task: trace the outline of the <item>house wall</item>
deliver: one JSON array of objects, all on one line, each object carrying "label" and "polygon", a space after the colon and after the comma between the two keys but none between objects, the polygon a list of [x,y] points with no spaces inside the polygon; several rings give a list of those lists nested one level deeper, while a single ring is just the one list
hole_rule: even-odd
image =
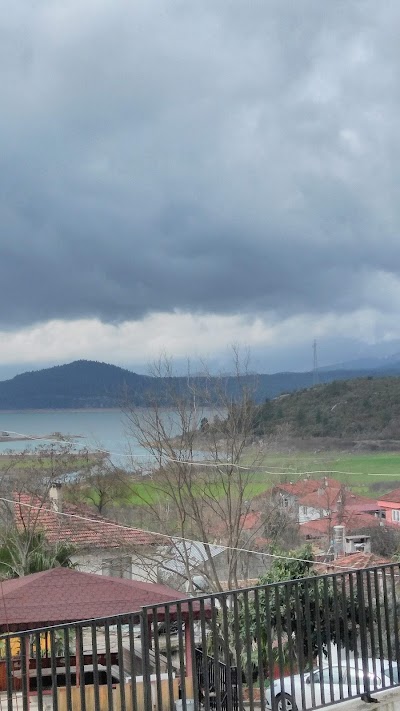
[{"label": "house wall", "polygon": [[318,509],[308,506],[306,507],[299,504],[298,509],[298,520],[299,524],[305,523],[313,520],[317,520],[327,515],[327,511]]},{"label": "house wall", "polygon": [[324,508],[317,508],[310,506],[303,506],[299,501],[299,497],[289,493],[278,492],[274,497],[280,508],[281,508],[291,515],[300,524],[319,519],[329,514]]},{"label": "house wall", "polygon": [[378,502],[381,509],[385,512],[385,516],[386,520],[398,525],[400,525],[400,503],[396,502]]},{"label": "house wall", "polygon": [[153,552],[147,553],[145,549],[140,556],[128,552],[123,549],[97,549],[94,551],[81,553],[71,557],[72,561],[80,571],[102,575],[112,575],[129,579],[134,579],[146,582],[157,582],[157,577],[158,565],[157,560],[153,558]]},{"label": "house wall", "polygon": [[297,522],[299,515],[299,510],[298,497],[290,493],[284,492],[279,491],[274,494],[272,498],[274,504],[291,516]]},{"label": "house wall", "polygon": [[[271,559],[266,556],[253,554],[241,553],[239,559],[237,573],[238,580],[257,580],[270,567]],[[186,582],[181,575],[170,573],[165,568],[161,575],[163,583],[184,592],[188,592],[188,587]],[[227,557],[227,553],[225,551],[214,557],[215,565],[219,581],[224,583],[228,580],[229,566]],[[208,567],[208,562],[192,568],[191,571],[192,577],[196,576],[207,577],[207,572],[211,579],[211,574]]]}]

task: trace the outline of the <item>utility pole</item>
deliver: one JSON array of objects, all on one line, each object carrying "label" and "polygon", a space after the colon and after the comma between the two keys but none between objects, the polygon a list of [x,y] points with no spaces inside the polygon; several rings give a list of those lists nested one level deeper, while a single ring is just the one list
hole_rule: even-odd
[{"label": "utility pole", "polygon": [[317,349],[317,343],[316,339],[314,339],[313,344],[313,384],[314,386],[318,384],[319,382],[318,362]]}]

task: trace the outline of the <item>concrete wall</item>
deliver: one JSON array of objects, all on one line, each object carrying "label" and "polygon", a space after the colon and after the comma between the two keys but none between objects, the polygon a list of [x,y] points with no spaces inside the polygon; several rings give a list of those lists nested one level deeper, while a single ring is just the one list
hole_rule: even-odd
[{"label": "concrete wall", "polygon": [[[385,691],[377,692],[372,694],[372,697],[379,702],[379,711],[400,711],[400,687]],[[343,711],[366,711],[366,709],[371,709],[375,708],[375,705],[369,705],[360,699],[340,703],[328,708],[335,708],[340,709]]]},{"label": "concrete wall", "polygon": [[[146,559],[145,555],[139,557],[128,553],[123,550],[98,549],[94,552],[90,553],[82,553],[71,557],[72,562],[77,565],[77,569],[83,572],[99,574],[110,574],[107,571],[107,565],[108,561],[116,560],[122,558],[126,558],[122,577],[139,580],[145,582],[157,582],[157,562],[151,559]],[[130,564],[127,560],[130,559]]]},{"label": "concrete wall", "polygon": [[305,507],[299,504],[298,515],[298,520],[299,524],[305,523],[313,520],[317,520],[327,515],[327,512],[324,510],[316,509],[309,506]]}]

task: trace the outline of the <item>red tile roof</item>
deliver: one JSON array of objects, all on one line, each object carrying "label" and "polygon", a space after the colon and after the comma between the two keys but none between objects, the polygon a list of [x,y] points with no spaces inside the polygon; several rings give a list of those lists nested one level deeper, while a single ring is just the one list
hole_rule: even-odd
[{"label": "red tile roof", "polygon": [[336,510],[342,500],[346,510],[365,512],[369,511],[373,512],[379,510],[379,506],[377,500],[355,494],[350,491],[342,489],[344,487],[336,488],[331,487],[324,490],[320,489],[317,491],[299,498],[299,504],[303,506],[307,506],[319,509],[325,509]]},{"label": "red tile roof", "polygon": [[344,485],[342,483],[334,479],[328,477],[324,477],[320,479],[313,479],[309,478],[287,483],[277,484],[273,489],[274,492],[280,491],[284,491],[295,496],[305,496],[313,493],[319,490],[341,489]]},{"label": "red tile roof", "polygon": [[323,490],[319,489],[316,491],[308,494],[299,498],[299,504],[302,506],[306,506],[318,509],[330,509],[337,504],[339,498],[343,488],[328,488]]},{"label": "red tile roof", "polygon": [[396,503],[400,503],[400,488],[398,488],[390,492],[379,497],[379,499],[378,503],[383,502]]},{"label": "red tile roof", "polygon": [[273,490],[275,492],[283,491],[292,494],[296,496],[314,492],[319,488],[319,483],[317,480],[307,479],[303,479],[295,482],[284,483],[276,485]]},{"label": "red tile roof", "polygon": [[[329,535],[334,525],[345,525],[347,532],[378,527],[382,522],[382,520],[372,515],[365,513],[358,513],[350,511],[345,511],[344,515],[340,516],[335,513],[331,516],[318,519],[301,524],[299,528],[300,536],[307,538],[320,538]],[[387,528],[388,523],[385,520],[384,524]]]},{"label": "red tile roof", "polygon": [[55,568],[50,570],[2,582],[0,613],[0,628],[2,632],[28,629],[55,624],[136,612],[143,606],[157,604],[181,599],[182,593],[167,586],[104,576],[63,568]]},{"label": "red tile roof", "polygon": [[363,569],[376,566],[380,566],[389,564],[393,561],[387,558],[379,557],[372,553],[364,553],[360,552],[338,558],[330,564],[331,563],[321,563],[314,566],[319,573],[328,572],[332,570],[335,572],[339,572],[338,568],[351,570],[352,569]]},{"label": "red tile roof", "polygon": [[367,501],[363,503],[361,502],[352,502],[348,503],[346,498],[346,510],[351,511],[355,513],[366,513],[370,512],[371,513],[378,512],[380,508],[377,501],[373,501],[369,502]]},{"label": "red tile roof", "polygon": [[79,506],[67,503],[63,503],[61,514],[56,512],[48,501],[44,502],[27,494],[14,494],[14,516],[18,527],[25,528],[33,527],[37,530],[42,530],[49,542],[54,543],[61,541],[67,541],[77,549],[104,548],[115,548],[123,546],[145,546],[159,544],[163,540],[155,535],[129,528],[119,527],[114,522],[95,513],[88,507],[83,505]]},{"label": "red tile roof", "polygon": [[240,523],[243,531],[252,531],[253,529],[257,529],[262,527],[261,512],[250,511],[246,514],[241,516]]}]

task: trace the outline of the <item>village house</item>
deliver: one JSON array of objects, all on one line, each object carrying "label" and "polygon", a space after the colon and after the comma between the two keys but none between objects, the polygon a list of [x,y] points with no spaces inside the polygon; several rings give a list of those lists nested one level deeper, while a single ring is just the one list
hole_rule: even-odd
[{"label": "village house", "polygon": [[49,543],[54,544],[62,542],[70,544],[74,551],[70,559],[79,571],[148,582],[157,582],[158,566],[157,559],[163,556],[163,552],[167,550],[168,540],[153,534],[126,527],[95,513],[86,505],[75,505],[63,500],[63,490],[61,484],[56,483],[50,488],[48,496],[43,500],[30,494],[14,493],[13,517],[19,530],[41,531]]},{"label": "village house", "polygon": [[[215,589],[216,578],[218,581],[218,585],[227,589],[240,584],[246,584],[250,580],[257,579],[269,565],[269,560],[255,552],[251,553],[246,550],[237,553],[237,564],[235,580],[229,581],[229,576],[232,572],[229,558],[231,554],[224,545],[212,544],[206,545],[200,541],[187,541],[176,539],[170,549],[159,564],[159,580],[170,586],[188,593],[198,594]],[[257,551],[257,541],[250,548]]]},{"label": "village house", "polygon": [[299,534],[302,540],[318,543],[325,551],[332,545],[334,528],[338,526],[344,526],[348,537],[356,533],[373,528],[379,527],[382,522],[376,517],[369,514],[359,513],[350,510],[346,510],[339,515],[336,513],[322,518],[306,522],[299,527]]},{"label": "village house", "polygon": [[305,479],[294,483],[280,484],[276,485],[272,491],[272,497],[280,507],[286,511],[301,525],[311,521],[322,519],[337,514],[343,514],[347,512],[367,513],[376,516],[379,512],[379,505],[376,500],[355,494],[343,483],[331,478],[325,477],[319,480]]},{"label": "village house", "polygon": [[382,516],[387,521],[392,523],[396,525],[400,525],[400,488],[398,488],[384,495],[380,496],[378,503]]}]

